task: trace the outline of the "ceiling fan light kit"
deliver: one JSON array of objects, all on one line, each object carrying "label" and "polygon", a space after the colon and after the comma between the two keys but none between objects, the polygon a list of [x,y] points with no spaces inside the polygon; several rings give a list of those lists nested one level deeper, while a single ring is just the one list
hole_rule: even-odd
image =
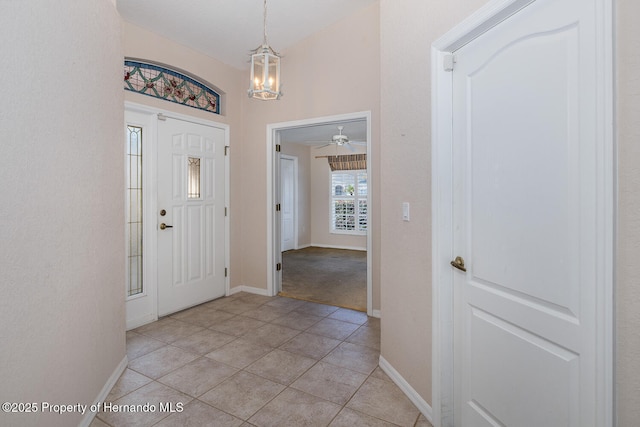
[{"label": "ceiling fan light kit", "polygon": [[267,40],[266,24],[267,8],[266,0],[264,0],[264,33],[263,44],[251,52],[251,67],[250,86],[248,92],[248,97],[264,100],[278,100],[282,95],[280,88],[280,55],[276,52],[268,45]]}]

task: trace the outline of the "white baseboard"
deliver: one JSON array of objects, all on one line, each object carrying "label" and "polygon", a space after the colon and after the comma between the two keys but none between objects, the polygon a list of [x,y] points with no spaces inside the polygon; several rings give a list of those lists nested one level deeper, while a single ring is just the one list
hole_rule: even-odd
[{"label": "white baseboard", "polygon": [[427,419],[431,423],[433,424],[433,409],[393,367],[390,363],[385,360],[381,355],[379,359],[379,366],[403,392],[419,410]]},{"label": "white baseboard", "polygon": [[312,243],[312,244],[308,246],[315,247],[325,248],[336,249],[342,249],[360,251],[365,251],[366,253],[366,247],[358,247],[348,246],[332,245],[320,244]]},{"label": "white baseboard", "polygon": [[[105,384],[97,397],[91,405],[94,406],[105,401],[109,393],[122,374],[125,370],[128,364],[128,359],[126,353],[124,357],[115,369]],[[97,414],[97,411],[92,411],[88,407],[83,420],[79,423],[79,427],[89,427],[92,422]]]},{"label": "white baseboard", "polygon": [[375,309],[373,310],[372,311],[371,316],[375,318],[381,318],[381,310],[377,310]]},{"label": "white baseboard", "polygon": [[241,285],[243,286],[238,286],[234,287],[229,290],[229,296],[241,292],[245,292],[259,295],[268,296],[269,296],[267,290],[267,289],[251,287],[249,286]]},{"label": "white baseboard", "polygon": [[294,249],[297,250],[303,249],[313,246],[310,244],[305,244],[303,245],[299,245]]}]

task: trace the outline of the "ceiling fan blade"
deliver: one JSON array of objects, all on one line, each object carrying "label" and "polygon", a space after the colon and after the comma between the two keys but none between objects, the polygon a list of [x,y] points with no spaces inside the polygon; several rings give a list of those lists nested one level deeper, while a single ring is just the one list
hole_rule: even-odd
[{"label": "ceiling fan blade", "polygon": [[350,142],[348,142],[342,145],[347,148],[349,151],[354,152],[355,152],[355,150],[353,146],[352,146]]},{"label": "ceiling fan blade", "polygon": [[358,141],[350,140],[349,143],[358,146],[365,146],[367,145],[366,141]]},{"label": "ceiling fan blade", "polygon": [[331,143],[327,143],[327,144],[320,146],[313,147],[316,149],[318,149],[323,148],[334,144]]}]

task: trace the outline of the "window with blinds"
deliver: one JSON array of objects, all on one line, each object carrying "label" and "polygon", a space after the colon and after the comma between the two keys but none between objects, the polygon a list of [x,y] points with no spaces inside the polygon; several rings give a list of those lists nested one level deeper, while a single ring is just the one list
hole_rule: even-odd
[{"label": "window with blinds", "polygon": [[331,232],[335,233],[354,234],[366,234],[367,230],[367,193],[368,189],[367,182],[367,174],[366,170],[354,170],[352,171],[336,171],[331,173],[331,195],[330,214]]}]

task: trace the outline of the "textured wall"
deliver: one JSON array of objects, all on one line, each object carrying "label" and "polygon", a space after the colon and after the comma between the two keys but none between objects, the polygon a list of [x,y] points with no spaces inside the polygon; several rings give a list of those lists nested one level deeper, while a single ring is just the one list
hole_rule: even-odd
[{"label": "textured wall", "polygon": [[[2,234],[0,241],[0,397],[10,402],[92,403],[125,355],[124,292],[124,215],[123,106],[120,29],[120,20],[112,0],[3,1],[0,17],[1,53],[0,120],[2,154],[0,160],[0,216]],[[0,425],[33,425],[62,426],[77,425],[83,417],[79,414],[61,415],[40,413],[23,415],[0,413]]]},{"label": "textured wall", "polygon": [[[382,84],[381,103],[381,150],[382,162],[381,166],[383,203],[381,212],[382,242],[381,286],[382,292],[382,355],[411,385],[427,402],[431,405],[431,331],[432,327],[431,272],[431,150],[430,47],[432,42],[485,3],[486,0],[465,1],[461,0],[381,0],[381,78]],[[411,222],[402,222],[402,202],[411,202]]]},{"label": "textured wall", "polygon": [[618,425],[621,427],[637,425],[640,415],[640,272],[638,256],[640,252],[640,32],[636,20],[640,15],[640,3],[634,0],[617,0],[616,27],[617,113],[616,121],[618,142],[619,180],[618,226],[616,298],[617,334],[617,388],[617,405]]}]

